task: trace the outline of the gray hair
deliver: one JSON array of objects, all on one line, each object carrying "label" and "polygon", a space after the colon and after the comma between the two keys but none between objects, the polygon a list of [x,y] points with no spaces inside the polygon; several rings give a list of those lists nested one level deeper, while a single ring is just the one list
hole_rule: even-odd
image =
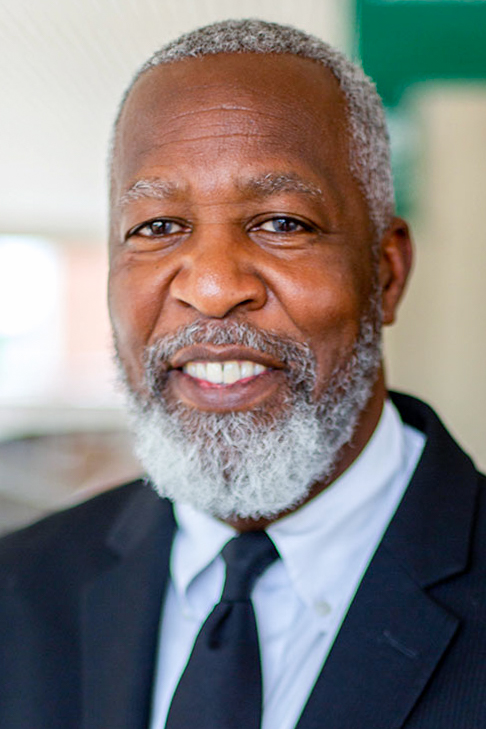
[{"label": "gray hair", "polygon": [[247,53],[268,54],[288,54],[303,57],[320,63],[331,71],[338,81],[347,102],[348,121],[350,129],[350,167],[353,175],[360,185],[368,205],[369,214],[379,241],[389,225],[394,209],[394,197],[389,144],[383,105],[374,84],[359,67],[350,61],[341,53],[316,37],[291,27],[255,19],[241,20],[227,20],[215,23],[185,34],[156,51],[142,66],[134,76],[122,99],[114,127],[113,149],[115,143],[117,126],[125,103],[134,85],[142,74],[154,67],[179,60],[219,54]]}]

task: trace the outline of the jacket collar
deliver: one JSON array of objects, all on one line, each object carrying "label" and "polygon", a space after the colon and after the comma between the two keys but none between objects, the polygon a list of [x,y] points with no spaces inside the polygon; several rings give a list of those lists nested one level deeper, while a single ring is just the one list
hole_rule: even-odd
[{"label": "jacket collar", "polygon": [[409,396],[392,393],[392,397],[404,421],[424,432],[427,438],[426,446],[400,507],[391,523],[383,541],[383,546],[394,554],[410,575],[423,587],[428,587],[463,570],[467,563],[477,495],[477,472],[471,460],[450,436],[437,416],[429,406]]}]

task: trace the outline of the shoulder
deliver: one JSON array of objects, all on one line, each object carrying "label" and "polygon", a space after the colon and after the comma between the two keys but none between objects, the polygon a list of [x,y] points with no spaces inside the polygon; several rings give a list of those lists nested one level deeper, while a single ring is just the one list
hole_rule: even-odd
[{"label": "shoulder", "polygon": [[[454,551],[457,563],[463,562],[469,566],[472,575],[476,572],[486,587],[484,571],[486,564],[486,476],[478,471],[473,461],[447,430],[434,410],[424,402],[410,396],[397,393],[390,393],[393,401],[397,407],[404,422],[423,432],[426,437],[425,446],[400,508],[397,513],[399,523],[405,523],[419,529],[421,536],[429,545],[427,558],[431,563],[447,559],[447,555]],[[422,542],[412,540],[407,532],[408,552],[424,551]]]},{"label": "shoulder", "polygon": [[394,404],[399,411],[402,419],[405,423],[424,433],[427,439],[422,460],[431,466],[436,467],[440,464],[451,468],[453,472],[462,471],[467,472],[469,476],[473,470],[479,478],[480,483],[484,485],[484,476],[478,472],[471,458],[449,432],[434,409],[418,398],[398,392],[390,392],[389,394]]},{"label": "shoulder", "polygon": [[48,566],[51,574],[68,566],[70,570],[84,565],[89,554],[95,555],[107,541],[117,524],[124,520],[126,515],[134,516],[145,513],[151,514],[161,512],[163,516],[171,511],[169,505],[158,496],[144,480],[137,480],[105,492],[89,500],[68,509],[52,514],[29,526],[0,538],[0,574],[7,576],[27,574],[34,575],[37,571],[41,572]]},{"label": "shoulder", "polygon": [[[423,539],[438,539],[433,548],[429,543],[430,560],[434,561],[438,557],[439,545],[442,558],[451,549],[460,549],[462,557],[468,554],[472,544],[483,544],[486,561],[486,477],[477,470],[474,463],[448,431],[432,408],[418,399],[398,393],[390,393],[393,401],[397,407],[404,422],[421,431],[426,437],[425,446],[397,514],[398,522],[420,528]],[[401,538],[408,541],[408,552],[421,551],[421,542],[415,545],[404,531]],[[476,554],[480,556],[480,549]]]}]

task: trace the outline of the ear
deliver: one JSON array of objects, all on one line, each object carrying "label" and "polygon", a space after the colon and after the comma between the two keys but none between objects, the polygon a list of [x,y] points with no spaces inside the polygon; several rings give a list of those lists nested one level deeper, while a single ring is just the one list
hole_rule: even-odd
[{"label": "ear", "polygon": [[383,236],[380,247],[380,280],[382,295],[383,323],[388,326],[395,321],[396,312],[404,291],[411,268],[413,256],[411,239],[407,223],[402,218],[394,217],[389,227]]}]

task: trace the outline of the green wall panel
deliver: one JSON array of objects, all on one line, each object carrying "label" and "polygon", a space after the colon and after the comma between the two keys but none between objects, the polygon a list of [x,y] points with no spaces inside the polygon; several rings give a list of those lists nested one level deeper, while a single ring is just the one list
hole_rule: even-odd
[{"label": "green wall panel", "polygon": [[427,79],[486,79],[486,2],[475,0],[358,0],[357,16],[358,20],[358,52],[365,70],[376,82],[381,95],[387,105],[392,106],[397,103],[406,87],[416,82]]}]

